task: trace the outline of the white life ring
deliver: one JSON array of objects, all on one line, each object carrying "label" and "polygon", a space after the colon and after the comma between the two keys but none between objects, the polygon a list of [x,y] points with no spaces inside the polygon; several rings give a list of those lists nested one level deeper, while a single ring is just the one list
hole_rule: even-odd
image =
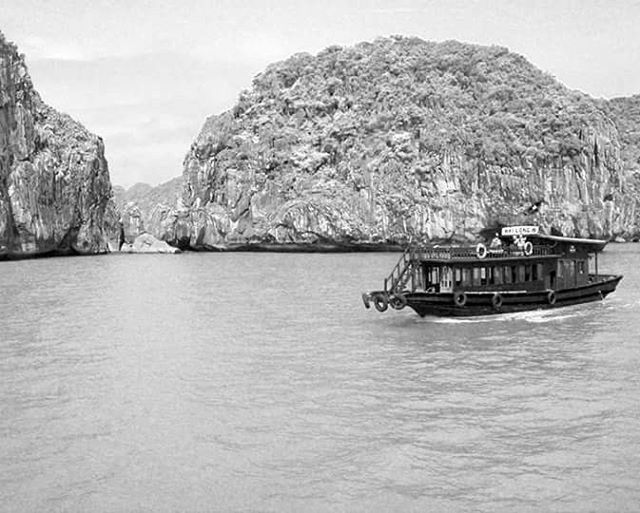
[{"label": "white life ring", "polygon": [[485,258],[487,254],[487,250],[486,246],[482,243],[478,243],[476,247],[476,254],[479,259],[481,259]]},{"label": "white life ring", "polygon": [[530,240],[524,243],[523,250],[525,256],[530,256],[533,252],[533,245]]}]

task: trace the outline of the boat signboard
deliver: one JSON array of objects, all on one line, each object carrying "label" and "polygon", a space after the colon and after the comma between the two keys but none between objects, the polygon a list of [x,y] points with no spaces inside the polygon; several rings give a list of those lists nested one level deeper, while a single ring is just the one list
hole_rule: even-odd
[{"label": "boat signboard", "polygon": [[501,232],[502,236],[521,236],[534,235],[539,233],[539,226],[532,226],[523,225],[519,226],[513,226],[503,227]]}]

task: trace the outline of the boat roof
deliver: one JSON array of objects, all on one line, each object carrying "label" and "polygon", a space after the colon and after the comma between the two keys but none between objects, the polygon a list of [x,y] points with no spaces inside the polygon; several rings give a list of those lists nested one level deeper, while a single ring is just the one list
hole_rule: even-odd
[{"label": "boat roof", "polygon": [[[600,239],[580,238],[549,234],[542,233],[539,226],[533,225],[515,225],[513,226],[506,226],[493,230],[494,233],[500,233],[501,238],[519,237],[520,236],[541,239],[539,240],[571,245],[578,245],[582,246],[588,251],[598,251],[602,250],[608,241]],[[486,233],[492,233],[489,229],[482,231]]]},{"label": "boat roof", "polygon": [[531,235],[531,236],[540,239],[571,244],[590,245],[595,246],[599,246],[603,247],[609,242],[605,240],[597,239],[577,238],[561,236],[541,234]]}]

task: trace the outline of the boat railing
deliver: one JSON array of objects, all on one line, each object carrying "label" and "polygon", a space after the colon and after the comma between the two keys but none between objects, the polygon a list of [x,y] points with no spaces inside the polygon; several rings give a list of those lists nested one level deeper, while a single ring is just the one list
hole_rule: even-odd
[{"label": "boat railing", "polygon": [[525,252],[525,249],[514,246],[508,246],[499,248],[472,246],[435,246],[423,247],[409,246],[404,251],[391,272],[384,281],[384,291],[390,294],[401,292],[410,281],[410,289],[414,291],[416,282],[415,273],[420,261],[429,260],[466,260],[470,259],[487,260],[515,257],[530,257],[554,255],[554,248],[546,245],[532,245],[529,252]]},{"label": "boat railing", "polygon": [[384,290],[388,293],[392,294],[403,289],[411,277],[412,264],[415,260],[414,251],[412,247],[407,247],[403,252],[403,253],[390,274],[384,281]]},{"label": "boat railing", "polygon": [[412,255],[415,260],[447,260],[470,259],[474,258],[481,259],[493,259],[515,257],[547,256],[555,254],[554,248],[546,245],[532,245],[530,251],[526,252],[524,248],[520,248],[516,246],[511,246],[496,248],[487,247],[483,245],[467,246],[443,246],[441,247],[437,246],[419,247],[412,250]]}]

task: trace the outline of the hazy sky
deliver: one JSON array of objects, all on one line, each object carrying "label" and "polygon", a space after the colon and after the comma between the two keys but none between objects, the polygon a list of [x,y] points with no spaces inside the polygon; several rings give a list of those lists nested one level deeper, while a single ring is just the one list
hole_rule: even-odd
[{"label": "hazy sky", "polygon": [[570,87],[598,97],[624,96],[640,93],[640,0],[387,0],[258,1],[250,0],[0,0],[0,30],[24,52],[36,88],[47,103],[81,121],[88,129],[104,138],[113,183],[128,186],[140,181],[156,184],[182,174],[182,160],[206,117],[231,108],[241,90],[250,87],[252,78],[269,64],[301,51],[315,53],[332,44],[350,45],[379,36],[398,34],[436,41],[451,39],[482,44],[498,44],[520,54]]}]

